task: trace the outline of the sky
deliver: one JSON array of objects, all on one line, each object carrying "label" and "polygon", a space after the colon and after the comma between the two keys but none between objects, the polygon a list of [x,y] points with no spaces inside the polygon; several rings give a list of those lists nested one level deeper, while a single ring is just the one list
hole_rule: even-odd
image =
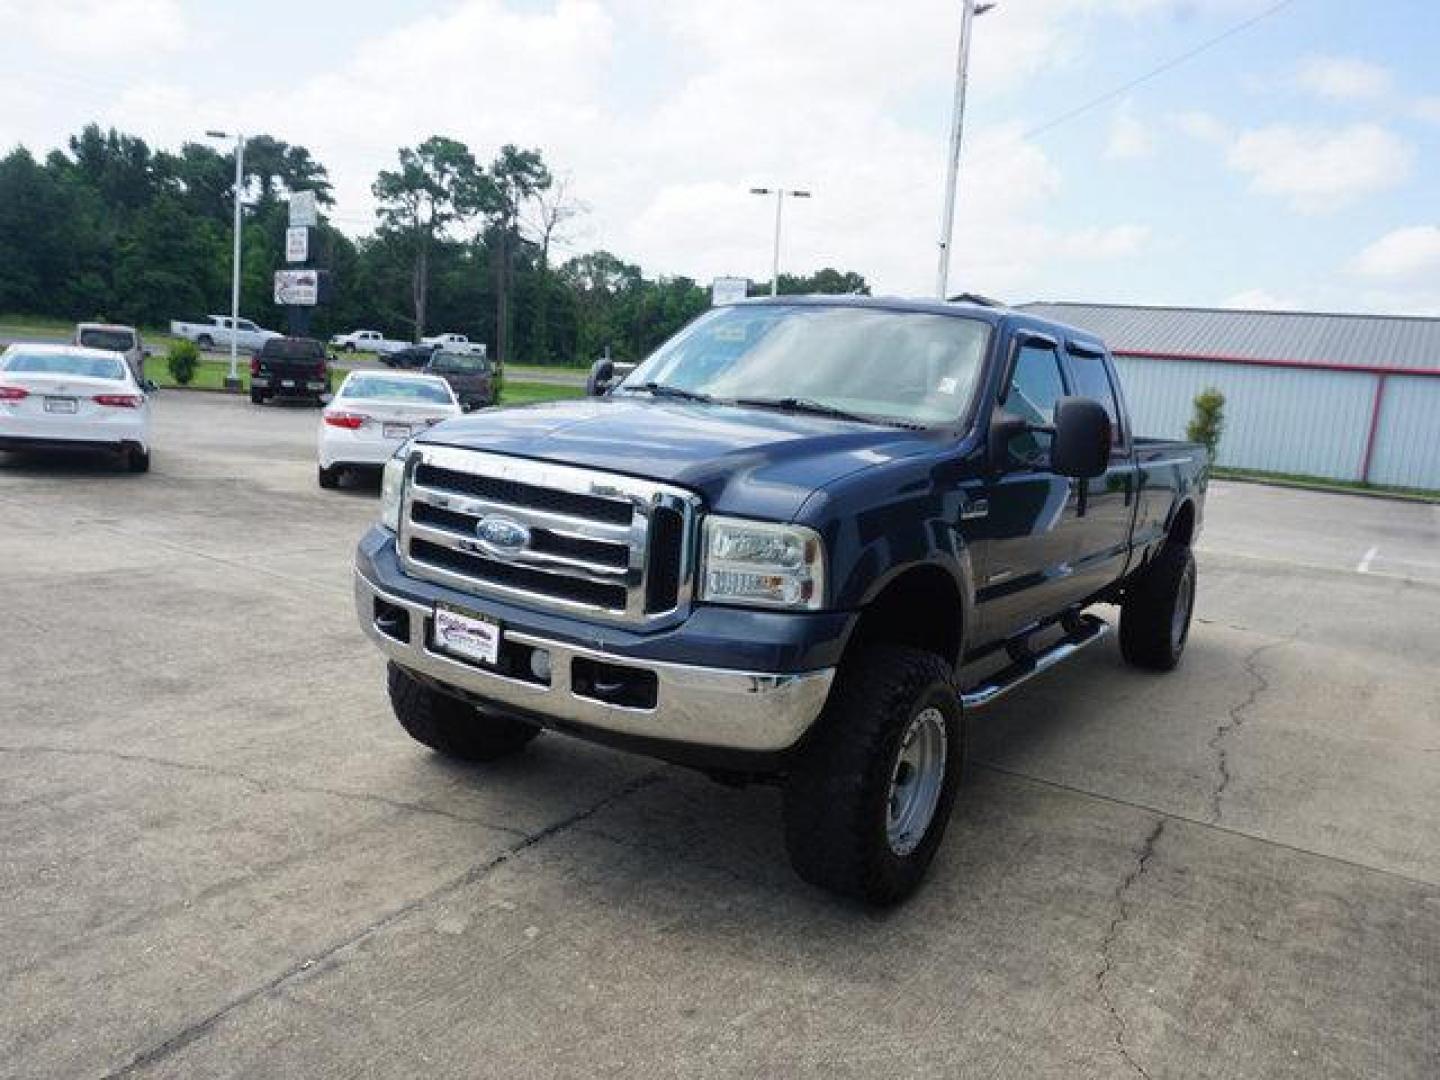
[{"label": "sky", "polygon": [[[338,199],[334,222],[356,236],[374,228],[370,184],[399,148],[439,133],[463,140],[485,161],[505,142],[537,147],[587,211],[571,225],[562,250],[607,249],[655,274],[769,278],[774,204],[748,193],[752,186],[808,188],[814,197],[786,204],[781,268],[803,274],[827,266],[863,272],[877,294],[932,294],[961,3],[957,0],[319,0],[300,4],[266,0],[0,0],[0,152],[21,143],[40,155],[92,120],[173,148],[211,128],[260,132],[307,146],[329,168]],[[950,287],[1004,298],[1440,314],[1440,5],[1431,0],[1004,0],[975,22]]]}]

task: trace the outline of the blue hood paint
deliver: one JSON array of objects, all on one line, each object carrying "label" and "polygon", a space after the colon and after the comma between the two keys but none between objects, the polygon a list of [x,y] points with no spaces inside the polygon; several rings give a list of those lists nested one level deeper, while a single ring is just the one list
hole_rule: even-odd
[{"label": "blue hood paint", "polygon": [[768,410],[622,396],[483,411],[439,425],[422,436],[422,441],[589,467],[672,483],[700,493],[713,511],[772,520],[792,520],[810,494],[854,472],[932,451],[947,437],[935,432],[905,430]]}]

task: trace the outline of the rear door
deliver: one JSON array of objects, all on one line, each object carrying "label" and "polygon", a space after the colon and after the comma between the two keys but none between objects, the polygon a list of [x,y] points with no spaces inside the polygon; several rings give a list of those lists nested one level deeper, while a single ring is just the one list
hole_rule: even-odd
[{"label": "rear door", "polygon": [[1065,590],[1068,601],[1078,604],[1124,575],[1130,552],[1130,538],[1138,495],[1131,437],[1123,410],[1119,406],[1113,375],[1102,345],[1072,338],[1066,345],[1064,364],[1072,395],[1099,401],[1111,420],[1110,460],[1106,472],[1101,476],[1073,482],[1078,495],[1066,512],[1074,518],[1065,526],[1071,542],[1069,556],[1072,572]]}]

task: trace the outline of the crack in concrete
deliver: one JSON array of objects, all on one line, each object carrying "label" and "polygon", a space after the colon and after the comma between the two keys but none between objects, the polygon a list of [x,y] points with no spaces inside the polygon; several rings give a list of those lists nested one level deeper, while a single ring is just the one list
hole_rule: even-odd
[{"label": "crack in concrete", "polygon": [[1229,709],[1227,719],[1219,724],[1207,744],[1215,757],[1217,781],[1210,795],[1210,820],[1214,823],[1221,822],[1223,811],[1223,798],[1233,778],[1229,766],[1229,751],[1226,745],[1227,736],[1241,727],[1245,721],[1246,715],[1255,705],[1261,695],[1269,689],[1270,682],[1258,667],[1259,657],[1266,651],[1288,643],[1290,639],[1274,641],[1255,647],[1242,660],[1243,670],[1251,677],[1252,685],[1245,698]]},{"label": "crack in concrete", "polygon": [[1129,921],[1130,913],[1128,893],[1146,872],[1155,853],[1155,848],[1165,828],[1166,818],[1158,818],[1136,854],[1135,864],[1117,887],[1114,895],[1115,913],[1100,946],[1101,963],[1094,976],[1095,991],[1111,1020],[1113,1041],[1116,1053],[1139,1077],[1150,1080],[1150,1074],[1133,1056],[1126,1040],[1127,1026],[1116,1005],[1108,986],[1113,968],[1112,950],[1122,925]]},{"label": "crack in concrete", "polygon": [[377,933],[427,904],[478,882],[506,863],[547,840],[569,830],[624,799],[660,781],[664,771],[657,769],[633,779],[589,806],[533,833],[496,855],[477,864],[433,890],[398,907],[288,968],[276,976],[232,999],[212,1012],[158,1043],[136,1053],[126,1063],[104,1074],[101,1080],[115,1080],[133,1075],[173,1055],[201,1038],[235,1010],[275,992],[296,977],[309,974],[344,950]]},{"label": "crack in concrete", "polygon": [[39,745],[25,746],[0,745],[0,752],[16,755],[41,754],[82,757],[95,757],[205,774],[242,783],[263,794],[290,793],[304,793],[375,804],[394,809],[439,817],[465,824],[480,826],[520,837],[527,835],[522,829],[450,812],[423,804],[408,802],[369,792],[355,792],[317,786],[262,780],[242,772],[223,769],[214,766],[116,750],[60,747]]}]

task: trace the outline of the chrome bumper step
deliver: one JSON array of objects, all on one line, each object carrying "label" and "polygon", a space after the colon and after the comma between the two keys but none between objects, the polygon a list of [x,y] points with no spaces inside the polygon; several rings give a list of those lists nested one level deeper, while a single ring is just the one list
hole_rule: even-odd
[{"label": "chrome bumper step", "polygon": [[961,696],[963,707],[973,709],[989,705],[1032,678],[1050,669],[1106,636],[1111,630],[1110,624],[1094,615],[1082,614],[1076,618],[1066,635],[1041,651],[1021,657],[999,672],[966,691]]}]

